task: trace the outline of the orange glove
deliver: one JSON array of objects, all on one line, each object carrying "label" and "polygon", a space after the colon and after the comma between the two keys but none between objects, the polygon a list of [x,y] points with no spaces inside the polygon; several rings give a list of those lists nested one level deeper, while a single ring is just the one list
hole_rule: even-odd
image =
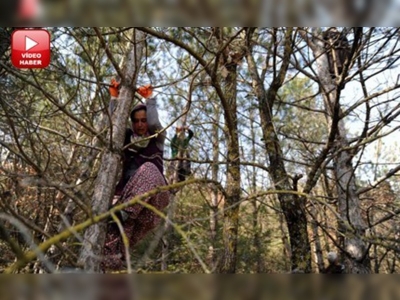
[{"label": "orange glove", "polygon": [[119,90],[118,90],[120,83],[118,82],[113,78],[111,81],[111,85],[109,87],[109,91],[112,97],[118,97],[119,93]]},{"label": "orange glove", "polygon": [[137,89],[137,91],[142,97],[147,98],[151,96],[153,92],[153,89],[151,85],[149,83],[148,85],[142,86]]}]

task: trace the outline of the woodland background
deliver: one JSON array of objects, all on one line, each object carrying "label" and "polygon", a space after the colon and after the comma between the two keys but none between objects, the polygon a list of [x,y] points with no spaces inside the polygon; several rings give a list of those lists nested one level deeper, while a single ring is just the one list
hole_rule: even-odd
[{"label": "woodland background", "polygon": [[[50,28],[52,51],[51,65],[45,69],[21,70],[10,65],[10,38],[13,28],[2,27],[0,31],[0,156],[0,263],[2,271],[29,273],[52,272],[64,266],[98,270],[98,257],[104,238],[105,222],[91,217],[106,214],[117,176],[123,130],[128,124],[128,113],[138,99],[133,97],[134,88],[144,84],[153,84],[161,119],[167,131],[166,166],[170,163],[169,142],[178,126],[187,125],[195,132],[190,148],[193,175],[181,184],[168,210],[168,215],[174,226],[163,225],[130,251],[132,272],[231,273],[282,273],[295,272],[320,273],[327,265],[326,256],[329,251],[337,252],[348,273],[399,273],[399,172],[398,146],[400,105],[398,76],[400,53],[399,28],[351,27],[337,29],[349,42],[349,55],[340,74],[330,75],[327,54],[332,50],[323,39],[324,28],[297,27],[293,28],[237,27],[124,27],[114,28],[66,27]],[[108,85],[113,77],[122,78],[123,86],[115,113],[110,115]]]}]

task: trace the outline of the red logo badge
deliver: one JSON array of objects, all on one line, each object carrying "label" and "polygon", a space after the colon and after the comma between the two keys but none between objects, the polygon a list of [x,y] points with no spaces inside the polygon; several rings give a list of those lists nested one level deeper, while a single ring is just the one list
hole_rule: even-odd
[{"label": "red logo badge", "polygon": [[28,29],[24,30],[17,30],[13,32],[12,37],[11,53],[12,63],[15,67],[20,68],[44,68],[48,66],[50,62],[50,36],[48,31],[40,29],[41,30],[31,30]]}]

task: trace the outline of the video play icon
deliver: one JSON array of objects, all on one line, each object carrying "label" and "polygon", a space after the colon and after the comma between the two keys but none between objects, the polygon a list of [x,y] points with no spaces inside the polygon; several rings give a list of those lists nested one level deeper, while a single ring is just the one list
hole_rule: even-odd
[{"label": "video play icon", "polygon": [[15,67],[20,68],[44,68],[48,66],[50,62],[50,36],[48,31],[41,29],[37,30],[29,29],[15,30],[12,35],[12,43],[11,48],[12,52],[11,55],[12,63]]},{"label": "video play icon", "polygon": [[37,45],[40,44],[27,36],[25,38],[25,51],[27,51],[31,49]]}]

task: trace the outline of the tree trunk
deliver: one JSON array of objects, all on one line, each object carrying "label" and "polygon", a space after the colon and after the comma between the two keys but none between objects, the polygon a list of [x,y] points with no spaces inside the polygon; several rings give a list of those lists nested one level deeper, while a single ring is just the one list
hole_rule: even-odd
[{"label": "tree trunk", "polygon": [[[238,131],[237,110],[237,67],[244,55],[241,48],[235,48],[232,44],[226,48],[221,58],[220,67],[226,71],[225,74],[221,71],[223,85],[224,99],[221,98],[225,123],[225,130],[227,137],[227,165],[226,188],[226,196],[224,204],[223,238],[224,244],[224,252],[222,264],[220,267],[220,273],[236,273],[237,250],[239,215],[239,203],[241,195],[240,155]],[[220,44],[223,45],[223,39],[224,29],[217,29],[216,31]]]},{"label": "tree trunk", "polygon": [[311,213],[311,217],[312,219],[310,223],[312,230],[313,237],[315,248],[315,255],[319,273],[323,273],[322,272],[325,268],[324,264],[322,247],[321,245],[321,241],[318,228],[318,216],[319,216],[318,212],[320,209],[320,207],[318,203],[312,203],[310,209]]},{"label": "tree trunk", "polygon": [[[357,194],[355,173],[355,169],[352,165],[352,159],[354,155],[350,149],[344,122],[340,116],[341,110],[339,101],[340,97],[341,85],[334,82],[329,72],[328,63],[321,34],[313,40],[307,40],[316,58],[317,70],[323,94],[326,112],[330,119],[332,126],[331,131],[335,134],[333,146],[333,152],[334,172],[336,179],[336,185],[338,197],[338,210],[340,218],[338,229],[342,236],[344,237],[341,243],[346,252],[345,257],[346,268],[348,273],[370,273],[370,262],[369,257],[364,239],[366,226],[362,220],[361,211],[360,200]],[[356,37],[354,43],[357,43]]]},{"label": "tree trunk", "polygon": [[223,229],[224,237],[224,250],[223,263],[220,269],[222,273],[235,273],[236,269],[237,250],[239,215],[239,202],[241,193],[240,182],[240,157],[237,124],[237,105],[236,100],[237,92],[236,88],[237,82],[237,64],[232,64],[227,66],[228,74],[225,80],[224,92],[230,109],[224,109],[225,124],[229,124],[228,119],[231,121],[230,127],[224,129],[230,134],[227,134],[227,173],[226,198],[224,204],[224,225]]},{"label": "tree trunk", "polygon": [[[285,35],[285,50],[281,68],[271,84],[267,92],[258,73],[255,61],[250,51],[248,51],[247,60],[249,70],[253,80],[253,88],[259,103],[259,107],[263,137],[265,143],[265,147],[269,160],[270,175],[276,190],[290,191],[294,190],[289,180],[289,176],[285,169],[282,151],[277,133],[274,127],[272,115],[272,109],[279,89],[282,85],[289,65],[289,61],[292,50],[292,34],[293,30],[289,28]],[[305,211],[305,199],[301,199],[295,195],[279,193],[278,198],[288,227],[291,249],[291,269],[307,273],[311,272],[311,251],[307,229],[307,219]],[[250,39],[248,48],[250,49]]]},{"label": "tree trunk", "polygon": [[[214,185],[212,185],[211,190],[211,203],[209,215],[210,215],[210,243],[208,256],[213,270],[217,267],[216,255],[215,251],[218,226],[218,207],[219,203],[218,198],[218,188]],[[218,124],[213,124],[212,134],[213,150],[213,160],[214,164],[212,166],[212,181],[218,181],[218,177],[219,167],[218,163],[219,159],[219,153],[220,149],[219,144],[219,128]],[[215,120],[218,120],[220,112],[218,105],[215,108],[215,113],[216,115]]]},{"label": "tree trunk", "polygon": [[[253,242],[253,246],[256,268],[256,273],[261,273],[263,268],[260,236],[261,226],[259,223],[259,212],[258,199],[254,199],[251,203],[253,208],[252,215],[252,222]],[[256,134],[254,126],[254,122],[251,122],[250,127],[251,131],[252,151],[252,160],[254,163],[257,159],[256,146]],[[253,166],[252,171],[252,180],[251,185],[252,187],[251,192],[255,194],[257,191],[256,177],[257,175],[256,168],[257,167]],[[250,116],[250,120],[254,120],[256,111],[251,109]]]},{"label": "tree trunk", "polygon": [[[279,227],[281,234],[282,246],[283,244],[282,254],[285,260],[285,267],[287,268],[291,268],[291,256],[292,258],[291,252],[291,248],[285,225],[286,224],[284,216],[282,213],[279,213]],[[278,207],[279,206],[276,200],[274,200],[274,207]]]},{"label": "tree trunk", "polygon": [[[128,57],[124,76],[116,109],[112,116],[112,120],[110,137],[111,145],[105,149],[101,161],[101,165],[95,185],[91,205],[93,215],[97,215],[106,212],[108,209],[113,195],[121,158],[119,152],[123,145],[126,124],[133,99],[133,91],[132,87],[135,86],[144,48],[144,33],[134,30],[134,41],[127,55]],[[80,253],[79,262],[87,272],[99,272],[100,261],[103,245],[105,241],[106,231],[106,224],[102,222],[93,225],[85,231],[83,245]]]}]

